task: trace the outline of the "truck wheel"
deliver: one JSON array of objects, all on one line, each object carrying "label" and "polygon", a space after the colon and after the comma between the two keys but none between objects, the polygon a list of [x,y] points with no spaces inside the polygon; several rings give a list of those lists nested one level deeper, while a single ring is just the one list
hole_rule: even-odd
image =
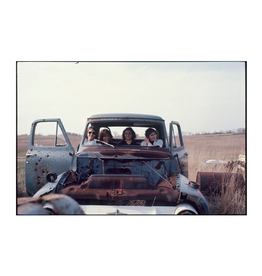
[{"label": "truck wheel", "polygon": [[176,215],[196,215],[193,211],[189,210],[185,210],[180,212]]},{"label": "truck wheel", "polygon": [[198,213],[195,208],[191,205],[187,203],[182,203],[178,205],[176,211],[175,210],[175,215],[197,215]]}]

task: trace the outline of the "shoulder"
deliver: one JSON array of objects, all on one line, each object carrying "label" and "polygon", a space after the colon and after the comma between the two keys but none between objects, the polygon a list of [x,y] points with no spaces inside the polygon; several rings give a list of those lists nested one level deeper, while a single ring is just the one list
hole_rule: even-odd
[{"label": "shoulder", "polygon": [[161,147],[163,146],[163,140],[159,139],[157,139],[155,143],[155,145],[157,145]]},{"label": "shoulder", "polygon": [[142,141],[140,145],[142,146],[146,146],[146,142],[144,141]]},{"label": "shoulder", "polygon": [[101,145],[95,141],[96,140],[88,141],[87,138],[84,142],[84,145]]},{"label": "shoulder", "polygon": [[159,139],[159,143],[160,143],[162,147],[163,145],[163,140]]}]

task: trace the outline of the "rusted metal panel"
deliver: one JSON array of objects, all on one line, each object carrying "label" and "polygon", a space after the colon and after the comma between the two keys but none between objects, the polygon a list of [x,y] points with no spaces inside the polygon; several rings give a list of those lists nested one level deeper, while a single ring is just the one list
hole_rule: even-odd
[{"label": "rusted metal panel", "polygon": [[[192,188],[187,177],[187,154],[184,149],[181,130],[177,121],[171,124],[177,124],[181,142],[179,147],[170,148],[164,121],[161,117],[157,116],[136,114],[99,114],[89,117],[84,132],[77,154],[73,157],[70,168],[64,169],[61,164],[63,159],[68,160],[69,152],[60,152],[59,148],[49,149],[29,148],[27,161],[29,166],[26,174],[33,178],[38,190],[44,183],[42,181],[48,173],[52,172],[59,175],[56,181],[49,183],[37,193],[35,197],[43,198],[45,193],[53,193],[59,195],[68,195],[80,204],[97,205],[110,205],[135,207],[162,206],[172,206],[172,213],[178,204],[185,203],[181,211],[191,213],[197,204],[191,208],[185,209],[189,201],[185,202],[187,195],[193,196],[199,199],[198,203],[204,205],[202,213],[208,213],[208,207],[196,185]],[[115,145],[111,147],[103,145],[94,146],[82,145],[87,129],[90,124],[96,127],[97,131],[101,128],[119,126],[154,127],[159,133],[160,137],[164,142],[164,146],[160,148],[135,146],[125,146]],[[67,200],[53,198],[47,203],[54,209],[55,203],[61,200],[66,204]],[[117,208],[113,212],[122,213],[121,209]],[[38,201],[33,203],[42,205],[43,201]],[[57,167],[65,172],[61,175]],[[48,164],[43,163],[46,159]]]},{"label": "rusted metal panel", "polygon": [[70,184],[60,185],[59,193],[65,194],[77,200],[101,200],[110,202],[113,201],[118,202],[121,206],[121,201],[132,200],[147,200],[151,202],[155,200],[158,201],[170,202],[176,203],[179,196],[179,191],[166,186],[162,185],[157,186],[149,182],[147,178],[140,176],[114,175],[92,175],[87,181],[82,183],[78,185],[74,184]]},{"label": "rusted metal panel", "polygon": [[222,185],[225,184],[232,182],[235,186],[241,188],[242,190],[245,186],[245,181],[243,175],[239,173],[231,173],[211,172],[198,172],[196,177],[196,181],[200,186],[200,190],[206,194],[204,195],[210,195],[211,193],[220,194],[222,189]]},{"label": "rusted metal panel", "polygon": [[26,171],[26,187],[29,194],[32,195],[47,183],[46,177],[48,173],[53,172],[59,174],[65,171],[69,170],[72,156],[69,156],[69,152],[67,149],[57,148],[59,149],[53,148],[43,147],[39,149],[34,148],[31,152],[34,153],[34,156],[27,156],[26,159],[25,169]]},{"label": "rusted metal panel", "polygon": [[94,153],[98,154],[99,157],[109,158],[128,157],[128,156],[132,157],[141,158],[146,159],[144,158],[159,159],[165,159],[170,158],[173,156],[167,148],[148,148],[144,147],[132,146],[125,147],[116,145],[115,148],[96,146],[98,147],[87,147],[82,150],[78,155],[82,155],[85,153]]},{"label": "rusted metal panel", "polygon": [[19,205],[17,208],[17,214],[20,215],[47,215],[49,214],[47,210],[43,208],[44,207],[40,204],[36,203],[25,203],[27,204]]},{"label": "rusted metal panel", "polygon": [[48,214],[67,215],[80,215],[85,213],[83,211],[77,202],[73,199],[66,195],[56,194],[49,194],[38,198],[18,198],[17,203],[17,214],[30,215],[44,215]]},{"label": "rusted metal panel", "polygon": [[[27,153],[26,154],[25,170],[26,186],[27,192],[29,195],[33,195],[42,187],[47,183],[46,177],[48,173],[53,172],[57,174],[57,175],[65,171],[69,170],[72,157],[74,154],[74,150],[67,135],[62,123],[60,119],[41,119],[33,122],[31,127],[29,144]],[[42,122],[55,122],[60,128],[66,140],[67,146],[40,146],[34,145],[34,141],[36,125]]]},{"label": "rusted metal panel", "polygon": [[[170,159],[151,159],[147,160],[147,158],[142,159],[132,158],[126,158],[124,156],[117,158],[116,157],[115,153],[106,159],[105,160],[103,155],[95,153],[95,154],[88,155],[82,154],[77,156],[77,165],[74,164],[74,168],[77,168],[77,174],[82,176],[82,178],[87,177],[92,174],[105,174],[109,175],[114,174],[140,175],[146,177],[151,182],[155,184],[159,184],[163,179],[164,175],[169,175],[173,171],[169,172],[170,164]],[[97,158],[94,157],[97,156]]]}]

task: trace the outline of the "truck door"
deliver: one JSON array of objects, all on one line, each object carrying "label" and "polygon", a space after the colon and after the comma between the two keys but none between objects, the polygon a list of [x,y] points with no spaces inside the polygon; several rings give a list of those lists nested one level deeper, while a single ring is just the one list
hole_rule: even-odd
[{"label": "truck door", "polygon": [[177,162],[180,169],[180,171],[184,176],[188,177],[188,157],[187,159],[188,154],[185,150],[184,146],[182,133],[181,128],[178,122],[173,121],[170,123],[169,134],[169,144],[170,150],[172,154]]},{"label": "truck door", "polygon": [[65,171],[69,171],[71,160],[74,154],[74,150],[67,135],[60,119],[43,119],[41,120],[37,120],[32,123],[29,141],[29,146],[26,154],[25,175],[27,193],[31,196],[35,194],[39,189],[47,183],[46,177],[48,173],[52,172],[58,175]]}]

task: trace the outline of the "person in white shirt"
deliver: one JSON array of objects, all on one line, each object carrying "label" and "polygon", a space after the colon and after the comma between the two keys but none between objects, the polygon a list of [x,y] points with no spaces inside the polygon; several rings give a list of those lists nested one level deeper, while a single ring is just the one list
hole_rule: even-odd
[{"label": "person in white shirt", "polygon": [[93,126],[89,126],[91,127],[88,127],[86,135],[86,137],[83,144],[86,145],[100,145],[93,139],[97,139],[97,133],[94,127]]},{"label": "person in white shirt", "polygon": [[160,139],[158,139],[158,132],[156,130],[152,128],[148,128],[145,132],[145,140],[141,142],[141,146],[156,146],[163,147],[163,141]]}]

